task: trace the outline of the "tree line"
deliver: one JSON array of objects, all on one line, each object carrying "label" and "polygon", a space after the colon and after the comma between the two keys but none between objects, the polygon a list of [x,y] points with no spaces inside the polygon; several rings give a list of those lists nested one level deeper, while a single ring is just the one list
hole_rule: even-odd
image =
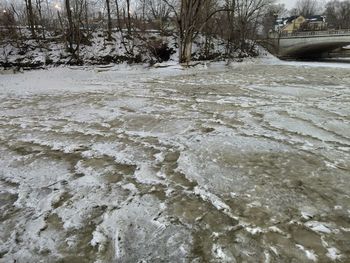
[{"label": "tree line", "polygon": [[[225,40],[225,51],[228,56],[238,50],[242,52],[252,52],[258,35],[272,27],[276,15],[282,16],[288,15],[288,11],[274,0],[140,0],[136,1],[126,0],[20,0],[14,1],[0,0],[0,25],[3,38],[13,37],[19,39],[30,38],[39,42],[48,38],[53,35],[60,36],[68,51],[74,56],[79,56],[80,45],[87,43],[93,32],[102,32],[105,36],[107,43],[114,43],[113,32],[117,32],[123,46],[128,54],[133,55],[135,39],[144,40],[144,45],[152,49],[162,48],[144,38],[147,32],[156,32],[161,35],[176,37],[179,57],[179,62],[190,62],[192,53],[193,44],[198,36],[205,38],[204,45],[210,46],[213,36]],[[319,5],[317,0],[299,0],[289,14],[304,15],[325,14],[328,18],[329,24],[336,28],[350,28],[350,1],[331,0],[323,8]],[[30,35],[24,33],[29,31]]]}]

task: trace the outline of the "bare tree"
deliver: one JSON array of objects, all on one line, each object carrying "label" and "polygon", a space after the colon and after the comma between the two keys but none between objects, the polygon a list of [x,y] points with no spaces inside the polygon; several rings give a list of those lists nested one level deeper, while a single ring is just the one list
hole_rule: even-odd
[{"label": "bare tree", "polygon": [[263,14],[266,13],[266,9],[274,3],[274,0],[236,0],[236,30],[237,28],[236,40],[240,46],[241,51],[248,51],[255,45],[251,45],[247,40],[254,40],[256,36],[259,24],[260,24],[261,20]]},{"label": "bare tree", "polygon": [[36,8],[38,12],[40,24],[41,26],[42,36],[44,40],[45,38],[45,28],[43,16],[42,11],[42,0],[36,0]]},{"label": "bare tree", "polygon": [[[169,5],[167,4],[162,0],[146,0],[145,2],[145,6],[147,15],[146,15],[148,19],[156,24],[157,28],[158,29],[159,29],[161,33],[164,33],[170,21],[170,16],[172,11]],[[169,4],[174,7],[174,1],[169,0]]]},{"label": "bare tree", "polygon": [[1,8],[1,6],[0,5],[0,10],[2,11],[0,15],[0,24],[2,27],[0,31],[1,40],[7,36],[8,37],[14,38],[12,39],[19,40],[17,39],[16,24],[17,24],[15,18],[15,10],[11,8]]},{"label": "bare tree", "polygon": [[219,8],[204,16],[205,12],[205,8],[209,0],[181,0],[180,6],[176,6],[175,4],[171,3],[167,0],[164,0],[169,6],[174,13],[178,30],[179,61],[179,62],[184,63],[190,62],[191,58],[192,49],[193,41],[203,29],[208,21],[217,13],[223,11],[227,10],[223,8]]},{"label": "bare tree", "polygon": [[33,38],[36,38],[35,29],[35,21],[33,9],[32,0],[25,0],[25,2],[27,10],[28,23],[30,27],[31,33]]},{"label": "bare tree", "polygon": [[346,28],[346,29],[350,28],[350,1],[342,1],[335,0],[328,2],[326,5],[325,11],[324,13],[327,18],[327,21],[330,27],[335,28]]},{"label": "bare tree", "polygon": [[265,36],[267,36],[271,29],[274,29],[274,26],[277,18],[287,16],[288,12],[284,4],[274,4],[269,6],[268,6],[262,20],[263,34]]},{"label": "bare tree", "polygon": [[223,23],[221,23],[222,27],[226,24],[227,25],[222,31],[223,37],[227,39],[227,48],[226,52],[227,54],[231,54],[234,50],[234,45],[233,45],[235,37],[236,27],[236,12],[235,14],[236,6],[236,0],[226,0],[225,4],[227,9],[226,16],[227,21],[223,21]]},{"label": "bare tree", "polygon": [[321,11],[321,7],[318,1],[316,0],[298,0],[296,4],[295,9],[292,11],[296,14],[294,15],[301,15],[305,17],[308,17],[316,14]]},{"label": "bare tree", "polygon": [[65,0],[65,4],[67,17],[68,21],[68,27],[67,38],[69,45],[70,52],[71,51],[73,51],[73,23],[72,12],[71,7],[70,0]]},{"label": "bare tree", "polygon": [[179,45],[180,55],[179,62],[188,62],[191,60],[192,46],[193,40],[195,36],[196,31],[196,27],[198,27],[198,21],[200,16],[201,6],[204,4],[205,0],[181,0],[180,14],[178,17],[179,33]]},{"label": "bare tree", "polygon": [[120,32],[122,32],[122,24],[120,10],[119,0],[115,0],[116,9],[117,21],[117,26]]},{"label": "bare tree", "polygon": [[108,41],[111,41],[112,39],[112,28],[111,13],[110,4],[110,0],[106,0],[107,16],[107,29],[108,35],[107,33],[108,38],[107,36]]},{"label": "bare tree", "polygon": [[127,23],[128,36],[131,37],[131,32],[132,28],[131,21],[131,13],[130,4],[130,0],[126,0],[126,11],[127,15],[125,17],[125,9],[124,12],[124,20],[128,21],[127,22],[126,25]]}]

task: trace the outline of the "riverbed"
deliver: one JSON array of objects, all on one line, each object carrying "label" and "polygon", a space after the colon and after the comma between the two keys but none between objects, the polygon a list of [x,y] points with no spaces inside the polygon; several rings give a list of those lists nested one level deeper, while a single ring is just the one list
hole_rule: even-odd
[{"label": "riverbed", "polygon": [[271,58],[229,64],[209,63],[186,69],[176,65],[162,68],[150,68],[135,66],[56,68],[13,74],[0,74],[0,262],[281,262],[350,262],[350,65],[343,63],[282,62]]}]

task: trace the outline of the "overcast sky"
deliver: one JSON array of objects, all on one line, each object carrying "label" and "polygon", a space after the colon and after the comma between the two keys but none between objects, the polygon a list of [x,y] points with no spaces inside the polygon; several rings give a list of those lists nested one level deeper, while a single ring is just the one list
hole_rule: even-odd
[{"label": "overcast sky", "polygon": [[[281,3],[285,4],[286,8],[290,10],[291,9],[294,7],[295,7],[296,3],[298,0],[277,0],[277,3]],[[317,1],[321,8],[322,9],[329,0],[317,0]]]},{"label": "overcast sky", "polygon": [[296,0],[279,0],[278,2],[285,4],[286,8],[289,9],[293,8],[294,7],[296,2],[298,1]]}]

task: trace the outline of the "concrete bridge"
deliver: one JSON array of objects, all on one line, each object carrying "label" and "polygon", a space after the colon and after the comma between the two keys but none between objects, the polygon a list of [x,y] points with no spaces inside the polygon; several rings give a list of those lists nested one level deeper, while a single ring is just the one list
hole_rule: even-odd
[{"label": "concrete bridge", "polygon": [[295,58],[317,58],[326,57],[335,50],[350,45],[350,30],[334,30],[330,31],[313,31],[305,32],[283,33],[276,33],[278,32],[271,33],[269,38],[260,43],[273,54],[282,59]]}]

